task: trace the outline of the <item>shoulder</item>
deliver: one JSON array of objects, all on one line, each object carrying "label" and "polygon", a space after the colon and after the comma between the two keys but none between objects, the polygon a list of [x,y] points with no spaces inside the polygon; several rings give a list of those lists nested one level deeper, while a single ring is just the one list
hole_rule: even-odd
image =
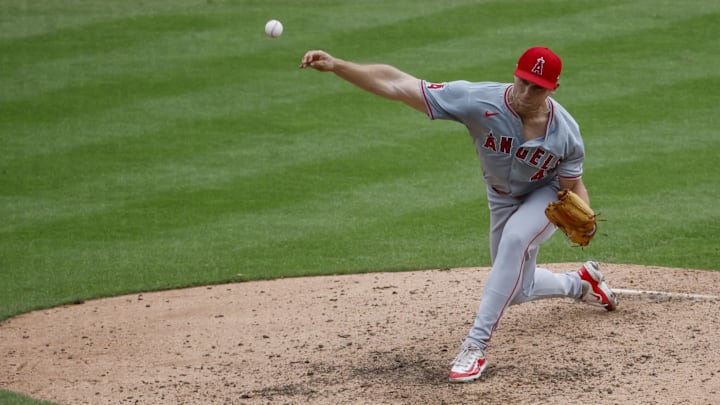
[{"label": "shoulder", "polygon": [[551,98],[550,100],[553,108],[553,122],[555,126],[562,130],[566,130],[572,133],[576,133],[579,137],[579,126],[574,117],[559,103],[555,100]]}]

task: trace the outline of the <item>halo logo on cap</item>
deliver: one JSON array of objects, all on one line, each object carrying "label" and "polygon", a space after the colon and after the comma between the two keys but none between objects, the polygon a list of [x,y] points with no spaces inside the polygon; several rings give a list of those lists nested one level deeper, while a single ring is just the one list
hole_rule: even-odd
[{"label": "halo logo on cap", "polygon": [[543,58],[539,57],[531,71],[533,73],[537,75],[542,76],[543,74],[543,66],[545,62]]},{"label": "halo logo on cap", "polygon": [[521,56],[519,60],[515,71],[515,75],[520,78],[529,81],[542,87],[553,90],[557,88],[562,65],[561,59],[552,51],[548,48],[544,47],[534,47],[525,51]]}]

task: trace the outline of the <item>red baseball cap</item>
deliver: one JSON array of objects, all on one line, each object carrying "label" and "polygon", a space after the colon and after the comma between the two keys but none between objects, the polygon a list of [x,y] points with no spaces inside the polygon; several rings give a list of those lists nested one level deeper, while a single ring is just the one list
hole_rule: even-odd
[{"label": "red baseball cap", "polygon": [[562,67],[561,59],[552,51],[548,48],[544,47],[533,47],[525,51],[519,59],[515,72],[515,76],[538,85],[544,88],[553,90],[558,87],[558,81]]}]

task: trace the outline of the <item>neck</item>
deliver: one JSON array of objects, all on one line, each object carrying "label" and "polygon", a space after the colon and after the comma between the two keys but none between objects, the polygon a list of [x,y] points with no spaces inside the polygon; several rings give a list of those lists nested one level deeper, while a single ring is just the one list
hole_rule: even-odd
[{"label": "neck", "polygon": [[525,104],[521,105],[516,102],[515,90],[514,85],[510,92],[509,97],[509,103],[515,111],[521,118],[526,119],[531,119],[539,117],[545,117],[549,113],[549,109],[547,105],[547,100],[545,99],[540,103],[536,105],[527,105]]}]

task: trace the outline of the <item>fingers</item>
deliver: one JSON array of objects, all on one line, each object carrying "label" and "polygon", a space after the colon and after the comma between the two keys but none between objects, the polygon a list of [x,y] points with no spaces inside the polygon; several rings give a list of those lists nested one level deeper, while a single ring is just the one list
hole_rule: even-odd
[{"label": "fingers", "polygon": [[300,68],[304,68],[309,67],[314,68],[319,70],[323,70],[327,67],[328,63],[326,62],[331,58],[326,52],[318,50],[312,50],[307,52],[306,52],[301,61]]},{"label": "fingers", "polygon": [[312,62],[318,59],[319,57],[319,51],[313,50],[306,52],[301,61],[300,68],[312,67]]}]

